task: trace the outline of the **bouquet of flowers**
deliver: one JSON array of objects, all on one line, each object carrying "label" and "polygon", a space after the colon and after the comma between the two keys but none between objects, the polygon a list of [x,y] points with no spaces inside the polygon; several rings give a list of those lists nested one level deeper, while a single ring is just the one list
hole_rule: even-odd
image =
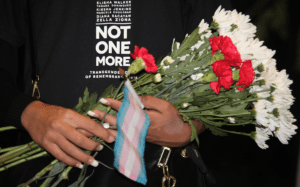
[{"label": "bouquet of flowers", "polygon": [[[192,130],[191,141],[198,141],[197,133],[192,120],[200,121],[216,136],[226,136],[231,133],[247,136],[253,139],[261,149],[269,148],[266,142],[271,136],[277,137],[281,143],[288,144],[288,140],[296,133],[297,126],[292,124],[296,121],[289,110],[294,101],[289,87],[292,83],[285,70],[280,71],[276,70],[276,60],[272,58],[276,52],[267,48],[259,39],[255,38],[256,28],[250,21],[249,16],[234,11],[226,11],[219,6],[214,15],[211,25],[202,20],[197,28],[180,43],[174,41],[170,53],[155,64],[154,59],[145,48],[136,47],[132,56],[134,60],[127,72],[126,77],[145,69],[147,73],[131,81],[138,95],[151,95],[169,101],[177,108],[184,121],[188,122]],[[7,149],[6,153],[0,156],[0,171],[10,167],[9,164],[37,157],[36,155],[42,156],[47,153],[33,142],[28,145]],[[86,116],[90,110],[98,109],[116,116],[117,112],[97,102],[97,93],[89,94],[87,88],[74,110]],[[119,88],[115,89],[110,85],[100,98],[111,97],[122,101],[124,93],[119,91],[124,85],[122,83]],[[27,184],[49,171],[53,173],[58,173],[58,167],[55,160]],[[246,132],[237,126],[244,126],[246,125],[252,126],[252,132]],[[64,165],[59,171],[67,173],[70,169]],[[61,174],[60,180],[67,176]],[[95,137],[94,141],[101,141]],[[56,167],[57,172],[53,171]]]}]

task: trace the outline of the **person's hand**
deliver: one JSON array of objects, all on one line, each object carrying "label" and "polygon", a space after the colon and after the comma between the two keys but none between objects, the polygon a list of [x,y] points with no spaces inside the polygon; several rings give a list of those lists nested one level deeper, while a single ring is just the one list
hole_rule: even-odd
[{"label": "person's hand", "polygon": [[[141,96],[140,98],[146,109],[145,111],[148,115],[150,119],[151,123],[147,134],[146,141],[160,145],[172,147],[180,147],[190,143],[191,131],[189,124],[182,122],[182,117],[178,115],[179,111],[169,102],[165,100],[156,98],[151,96]],[[102,103],[118,111],[122,103],[123,102],[109,98],[104,99]],[[111,115],[107,115],[105,122],[111,125],[116,126],[116,117]],[[204,126],[201,122],[197,121],[193,121],[199,134],[200,132],[204,130]],[[96,110],[92,111],[96,114],[97,118],[102,119],[105,113],[103,111]]]},{"label": "person's hand", "polygon": [[72,110],[57,106],[48,105],[39,101],[34,101],[26,107],[21,116],[21,123],[29,133],[33,140],[59,160],[69,165],[82,168],[82,162],[92,165],[96,167],[98,163],[93,157],[83,152],[79,147],[91,151],[98,151],[103,149],[103,146],[87,137],[96,136],[110,143],[115,140],[116,134],[110,130],[105,129],[99,124],[93,120],[82,115]]}]

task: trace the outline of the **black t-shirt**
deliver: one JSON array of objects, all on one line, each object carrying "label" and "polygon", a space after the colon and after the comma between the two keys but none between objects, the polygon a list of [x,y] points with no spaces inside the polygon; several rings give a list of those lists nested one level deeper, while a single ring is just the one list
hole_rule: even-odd
[{"label": "black t-shirt", "polygon": [[[226,8],[231,8],[229,0],[151,0],[147,1],[137,0],[120,1],[60,0],[32,0],[32,11],[40,79],[39,84],[42,102],[72,108],[77,104],[78,98],[82,96],[85,88],[89,88],[90,93],[95,92],[102,93],[110,84],[119,85],[120,81],[118,73],[118,66],[126,70],[132,61],[130,54],[136,45],[140,47],[146,47],[156,60],[170,52],[174,37],[180,43],[186,34],[192,32],[198,25],[203,18],[208,23],[212,22],[212,17],[219,4]],[[17,126],[20,121],[18,116],[30,101],[30,97],[32,92],[31,75],[32,66],[29,53],[30,48],[28,42],[28,25],[26,0],[0,0],[0,40],[4,41],[7,52],[0,52],[0,67],[0,98],[9,98],[1,102],[2,116],[2,127],[5,117],[13,125]],[[22,63],[22,68],[18,68],[17,59],[12,57],[8,58],[7,55],[16,53],[12,50],[24,45],[25,54]],[[18,75],[23,79],[24,90],[19,94],[15,81]]]}]

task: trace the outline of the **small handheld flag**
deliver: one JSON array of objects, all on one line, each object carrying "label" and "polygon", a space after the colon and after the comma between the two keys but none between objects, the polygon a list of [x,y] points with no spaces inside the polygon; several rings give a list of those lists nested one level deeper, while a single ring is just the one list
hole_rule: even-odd
[{"label": "small handheld flag", "polygon": [[123,91],[124,95],[124,100],[121,106],[117,115],[117,123],[118,131],[117,138],[115,142],[114,151],[115,157],[114,166],[123,174],[129,178],[144,185],[146,184],[147,180],[144,158],[145,141],[148,129],[150,125],[150,119],[144,110],[143,111],[144,106],[138,97],[128,78],[125,83],[125,87]]}]

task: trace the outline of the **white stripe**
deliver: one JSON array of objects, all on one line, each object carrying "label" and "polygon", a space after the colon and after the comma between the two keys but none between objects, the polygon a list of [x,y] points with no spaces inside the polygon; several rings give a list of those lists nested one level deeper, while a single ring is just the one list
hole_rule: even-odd
[{"label": "white stripe", "polygon": [[[139,124],[138,125],[139,116],[142,115],[141,113],[135,110],[134,116],[133,116],[131,121],[129,125],[129,128],[126,135],[131,143],[132,141],[132,140],[134,136],[135,132],[138,129],[136,129]],[[143,125],[142,123],[141,125]]]},{"label": "white stripe", "polygon": [[128,177],[130,177],[130,173],[131,174],[135,159],[137,159],[139,158],[136,158],[136,154],[135,154],[133,149],[131,146],[130,149],[128,157],[125,168],[125,172],[124,175]]},{"label": "white stripe", "polygon": [[140,108],[143,109],[144,109],[144,105],[143,104],[139,98],[130,81],[129,80],[128,78],[125,83],[125,84],[128,88],[129,92],[131,92],[133,96],[133,97],[137,102]]}]

